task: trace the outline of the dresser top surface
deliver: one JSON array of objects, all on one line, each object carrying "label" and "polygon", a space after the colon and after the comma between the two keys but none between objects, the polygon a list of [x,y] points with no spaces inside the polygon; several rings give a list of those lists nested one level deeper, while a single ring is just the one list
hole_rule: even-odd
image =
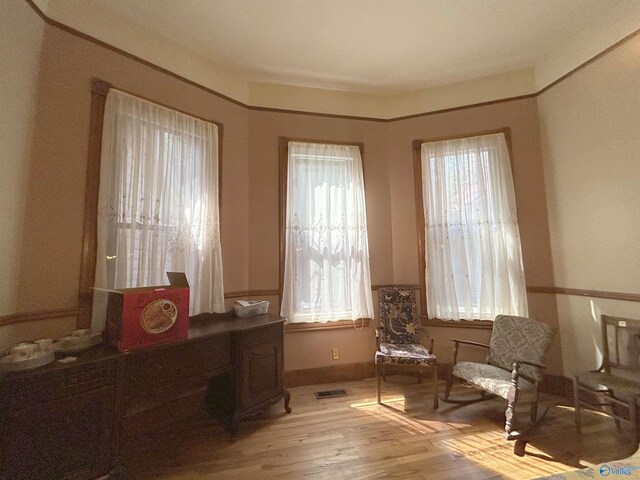
[{"label": "dresser top surface", "polygon": [[202,314],[190,318],[189,339],[229,332],[235,332],[247,330],[285,322],[286,318],[281,317],[269,314],[265,314],[251,317],[241,318],[236,317],[232,314]]},{"label": "dresser top surface", "polygon": [[88,365],[96,362],[115,361],[121,356],[142,354],[192,341],[217,335],[229,334],[283,323],[287,319],[274,315],[267,314],[244,318],[239,318],[231,314],[202,314],[190,318],[189,334],[187,338],[170,343],[162,344],[126,353],[120,353],[108,345],[102,344],[73,355],[78,359],[68,363],[59,363],[58,358],[47,365],[29,370],[14,372],[0,372],[0,381],[15,378],[23,378],[35,375],[76,368],[83,365]]}]

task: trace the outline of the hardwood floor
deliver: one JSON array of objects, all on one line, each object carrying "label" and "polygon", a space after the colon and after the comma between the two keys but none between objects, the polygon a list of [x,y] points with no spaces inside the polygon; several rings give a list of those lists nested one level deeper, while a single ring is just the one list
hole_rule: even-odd
[{"label": "hardwood floor", "polygon": [[[633,452],[629,432],[616,429],[612,418],[592,412],[584,412],[583,434],[577,436],[573,421],[573,409],[560,397],[545,396],[541,406],[553,404],[539,429],[528,444],[525,457],[517,457],[512,453],[513,443],[502,439],[505,404],[500,398],[462,407],[441,402],[438,412],[432,410],[430,381],[418,385],[412,377],[392,376],[383,385],[383,406],[375,403],[375,380],[369,380],[293,388],[291,392],[292,414],[286,415],[281,401],[260,416],[242,423],[237,440],[231,443],[225,430],[212,419],[200,418],[137,442],[127,448],[125,467],[126,478],[175,480],[192,479],[326,479],[330,480],[379,479],[484,479],[493,478],[528,479],[563,472],[629,456]],[[345,387],[348,396],[316,401],[313,392]],[[452,391],[459,396],[471,394],[468,389],[457,387]],[[529,413],[524,410],[517,414],[525,420]]]}]

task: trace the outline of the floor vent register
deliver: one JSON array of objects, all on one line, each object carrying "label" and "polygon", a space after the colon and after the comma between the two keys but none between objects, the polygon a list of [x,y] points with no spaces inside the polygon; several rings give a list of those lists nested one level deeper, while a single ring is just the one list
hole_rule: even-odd
[{"label": "floor vent register", "polygon": [[318,399],[322,399],[338,397],[345,396],[347,395],[347,392],[343,389],[337,389],[335,390],[321,391],[315,392],[315,397]]}]

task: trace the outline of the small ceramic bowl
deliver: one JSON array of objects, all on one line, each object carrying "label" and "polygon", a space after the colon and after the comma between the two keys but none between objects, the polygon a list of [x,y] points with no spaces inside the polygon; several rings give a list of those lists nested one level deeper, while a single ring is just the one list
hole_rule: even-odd
[{"label": "small ceramic bowl", "polygon": [[38,345],[31,343],[23,343],[15,346],[11,348],[11,353],[14,357],[18,358],[22,358],[26,359],[32,357],[38,349]]}]

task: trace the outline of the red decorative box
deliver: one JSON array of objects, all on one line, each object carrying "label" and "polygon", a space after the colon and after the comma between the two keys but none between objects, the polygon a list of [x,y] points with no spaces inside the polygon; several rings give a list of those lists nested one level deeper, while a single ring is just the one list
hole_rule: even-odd
[{"label": "red decorative box", "polygon": [[105,332],[105,338],[107,342],[122,352],[126,352],[159,344],[171,342],[188,337],[189,319],[189,286],[184,273],[167,272],[171,285],[162,286],[109,290],[108,299]]}]

